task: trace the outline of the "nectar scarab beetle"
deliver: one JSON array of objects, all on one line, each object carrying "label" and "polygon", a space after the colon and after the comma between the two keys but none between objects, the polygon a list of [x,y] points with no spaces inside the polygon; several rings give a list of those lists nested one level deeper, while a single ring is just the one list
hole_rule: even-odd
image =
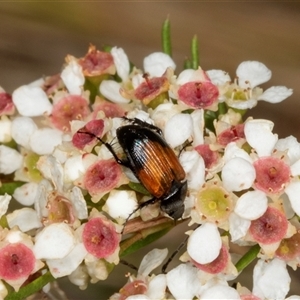
[{"label": "nectar scarab beetle", "polygon": [[139,205],[138,209],[153,203],[160,201],[160,209],[172,218],[176,220],[182,217],[184,210],[184,202],[187,192],[187,182],[185,179],[185,172],[181,165],[177,156],[164,139],[161,130],[157,127],[147,123],[138,119],[132,119],[124,118],[130,124],[119,127],[116,131],[116,135],[119,143],[125,155],[125,158],[120,158],[113,149],[112,145],[97,137],[108,149],[119,164],[129,168],[134,174],[140,182],[148,191],[153,197],[153,198]]}]

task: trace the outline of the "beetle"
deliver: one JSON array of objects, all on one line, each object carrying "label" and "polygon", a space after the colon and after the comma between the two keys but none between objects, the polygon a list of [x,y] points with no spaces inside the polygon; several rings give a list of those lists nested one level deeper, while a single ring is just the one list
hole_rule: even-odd
[{"label": "beetle", "polygon": [[[185,179],[185,172],[181,165],[177,156],[164,139],[161,130],[157,127],[136,118],[132,119],[122,117],[130,124],[119,127],[116,131],[117,139],[125,155],[125,158],[120,158],[113,149],[112,145],[97,137],[107,148],[111,152],[117,163],[130,169],[145,188],[146,188],[153,198],[140,204],[137,210],[150,204],[160,201],[160,209],[175,220],[181,218],[184,211],[184,202],[187,192],[187,182]],[[132,215],[136,210],[129,214]]]}]

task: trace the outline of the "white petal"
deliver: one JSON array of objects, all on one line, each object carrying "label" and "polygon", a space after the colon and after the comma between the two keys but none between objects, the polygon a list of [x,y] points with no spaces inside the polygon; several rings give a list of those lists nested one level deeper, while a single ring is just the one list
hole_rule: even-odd
[{"label": "white petal", "polygon": [[287,271],[285,262],[276,258],[267,262],[263,260],[259,260],[256,265],[253,272],[253,294],[263,299],[284,299],[288,292],[289,291],[291,279]]},{"label": "white petal", "polygon": [[300,144],[294,136],[288,136],[288,137],[281,139],[278,140],[275,146],[275,148],[281,151],[287,151],[287,154],[289,158],[290,164],[292,164],[298,160],[300,159]]},{"label": "white petal", "polygon": [[189,69],[183,70],[179,75],[176,81],[176,82],[178,85],[182,85],[189,82],[194,81],[208,81],[208,78],[205,72],[200,68],[196,69],[198,70]]},{"label": "white petal", "polygon": [[237,202],[234,210],[236,214],[243,218],[250,220],[254,220],[257,219],[264,214],[267,209],[268,205],[268,201],[267,197],[264,192],[257,190],[253,190],[255,191],[249,191],[244,194],[239,198]]},{"label": "white petal", "polygon": [[269,88],[263,92],[263,94],[258,97],[258,100],[263,100],[272,103],[277,103],[281,102],[293,94],[293,90],[288,88],[284,86],[274,86],[270,88]]},{"label": "white petal", "polygon": [[62,137],[63,133],[60,131],[55,129],[49,128],[42,128],[37,130],[31,135],[30,140],[30,146],[32,150],[36,153],[40,155],[44,155],[51,154],[56,146],[61,144],[62,142]]},{"label": "white petal", "polygon": [[61,165],[53,156],[50,155],[46,156],[41,156],[37,164],[37,168],[40,170],[44,177],[52,182],[55,188],[56,189],[60,192],[64,191],[63,190],[63,169]]},{"label": "white petal", "polygon": [[1,143],[5,143],[11,141],[12,136],[11,129],[12,125],[12,121],[6,116],[1,116],[0,121],[0,141]]},{"label": "white petal", "polygon": [[113,57],[114,63],[115,64],[118,76],[123,80],[121,81],[125,81],[128,77],[130,69],[130,65],[128,57],[122,48],[113,47],[111,50],[111,53]]},{"label": "white petal", "polygon": [[164,299],[167,285],[166,276],[165,274],[160,274],[151,279],[151,280],[148,285],[148,288],[146,294],[149,298],[150,299]]},{"label": "white petal", "polygon": [[112,218],[120,218],[127,219],[132,212],[138,207],[138,205],[135,192],[133,191],[128,191],[114,190],[112,191],[111,191],[105,205],[108,213]]},{"label": "white petal", "polygon": [[76,216],[80,219],[86,219],[88,216],[87,206],[86,201],[83,196],[82,191],[79,187],[76,186],[72,188],[69,199],[70,199],[76,212]]},{"label": "white petal", "polygon": [[189,236],[187,247],[187,251],[191,258],[197,262],[201,264],[206,264],[211,262],[218,257],[222,244],[221,238],[218,229],[216,225],[211,223],[205,223],[198,228]]},{"label": "white petal", "polygon": [[296,176],[300,175],[300,158],[299,160],[292,164],[290,168],[292,176]]},{"label": "white petal", "polygon": [[34,201],[34,207],[37,212],[38,216],[41,218],[48,216],[48,211],[47,206],[48,198],[47,200],[48,194],[49,191],[50,193],[53,189],[53,187],[52,185],[48,180],[44,179],[38,184],[38,187]]},{"label": "white petal", "polygon": [[164,248],[166,249],[154,249],[152,250],[143,257],[142,261],[138,270],[138,274],[142,276],[146,277],[156,268],[161,265],[163,261],[164,261],[168,254],[168,249]]},{"label": "white petal", "polygon": [[292,207],[294,211],[297,215],[300,215],[300,203],[299,199],[300,189],[300,182],[298,181],[294,182],[292,182],[285,188],[285,192],[288,196]]},{"label": "white petal", "polygon": [[249,87],[248,81],[250,83],[250,87],[252,88],[266,82],[271,79],[272,73],[264,64],[257,61],[246,61],[241,63],[238,67],[236,71],[236,75],[238,76],[239,84],[240,88],[245,88]]},{"label": "white petal", "polygon": [[127,297],[126,300],[153,300],[151,299],[146,295],[142,294],[138,294],[136,295],[132,295]]},{"label": "white petal", "polygon": [[181,154],[179,158],[181,164],[186,173],[186,180],[187,178],[189,188],[197,190],[198,189],[204,184],[205,180],[205,164],[203,159],[199,154],[197,151],[193,150],[194,151],[186,151]]},{"label": "white petal", "polygon": [[257,99],[255,98],[249,98],[251,99],[244,100],[226,99],[226,102],[230,107],[242,110],[245,110],[250,109],[256,106],[257,104]]},{"label": "white petal", "polygon": [[180,264],[180,265],[168,272],[166,276],[167,280],[167,284],[170,291],[175,298],[179,300],[182,299],[188,300],[189,299],[193,299],[198,293],[201,288],[200,282],[197,277],[197,269],[193,267],[189,264]]},{"label": "white petal", "polygon": [[234,158],[241,158],[249,162],[250,163],[252,163],[252,160],[248,153],[244,150],[237,146],[237,145],[235,142],[231,142],[226,146],[225,151],[223,158],[225,162],[227,162]]},{"label": "white petal", "polygon": [[26,206],[30,206],[34,204],[34,201],[37,193],[38,185],[38,184],[34,182],[29,182],[31,183],[26,183],[24,184],[20,187],[16,188],[13,194],[13,197],[21,204]]},{"label": "white petal", "polygon": [[80,243],[75,246],[68,255],[61,259],[53,259],[47,260],[47,265],[49,268],[52,275],[56,278],[58,278],[69,275],[79,266],[85,257],[87,253],[87,251],[82,243]]},{"label": "white petal", "polygon": [[193,124],[191,116],[187,114],[180,113],[173,116],[168,120],[165,126],[164,132],[164,136],[168,144],[173,148],[174,148],[184,143],[187,139],[191,137],[193,133]]},{"label": "white petal", "polygon": [[155,52],[145,57],[143,63],[144,70],[145,72],[150,74],[151,77],[159,77],[163,75],[168,67],[171,67],[174,71],[176,67],[176,65],[172,59],[169,55],[161,52]]},{"label": "white petal", "polygon": [[19,152],[12,148],[8,147],[4,145],[0,145],[0,173],[5,174],[10,174],[14,172],[18,169],[22,167],[23,157]]},{"label": "white petal", "polygon": [[77,95],[81,95],[83,89],[83,85],[85,81],[85,78],[82,71],[82,68],[75,59],[71,59],[67,66],[64,69],[61,74],[61,77],[70,94]]},{"label": "white petal", "polygon": [[218,85],[223,85],[226,83],[231,81],[231,79],[228,73],[222,70],[218,70],[212,69],[214,70],[210,70],[206,71],[206,73],[212,82],[213,84]]},{"label": "white petal", "polygon": [[5,195],[0,195],[0,218],[4,215],[6,214],[8,207],[9,204],[11,199],[12,199],[11,195],[8,195],[6,192]]},{"label": "white petal", "polygon": [[227,299],[229,300],[240,299],[239,292],[238,294],[237,290],[229,286],[224,285],[220,284],[217,284],[212,286],[207,289],[202,293],[201,292],[200,299],[203,300],[210,300],[214,299],[218,300],[222,299],[223,300]]},{"label": "white petal", "polygon": [[251,221],[249,220],[244,219],[240,217],[236,214],[235,213],[231,213],[229,217],[229,225],[230,229],[229,230],[232,242],[236,241],[245,236],[251,224]]},{"label": "white petal", "polygon": [[60,259],[66,257],[71,251],[75,245],[75,240],[74,233],[71,228],[67,224],[63,223],[54,223],[46,227],[40,232],[36,236],[36,242],[34,246],[34,251],[36,259]]},{"label": "white petal", "polygon": [[30,208],[23,208],[18,210],[14,210],[13,213],[7,215],[7,220],[10,227],[11,228],[15,226],[18,226],[21,231],[24,232],[41,227],[42,227],[42,222],[41,224],[39,217],[38,219],[37,213],[34,209]]},{"label": "white petal", "polygon": [[41,87],[35,87],[27,85],[24,85],[15,90],[12,95],[12,99],[20,115],[25,116],[32,117],[37,116],[41,116],[45,114],[49,115],[52,110],[52,105],[49,100],[48,97]]},{"label": "white petal", "polygon": [[18,117],[13,120],[12,125],[12,136],[15,141],[20,145],[28,149],[30,149],[30,138],[31,136],[38,128],[34,121],[31,118],[27,117]]},{"label": "white petal", "polygon": [[194,110],[191,114],[193,125],[193,145],[195,146],[199,145],[204,144],[204,136],[203,138],[205,123],[204,114],[204,110],[202,109],[197,109],[199,110]]},{"label": "white petal", "polygon": [[135,89],[141,84],[144,82],[145,82],[145,77],[144,79],[143,74],[137,73],[139,74],[135,74],[132,78],[131,80],[133,88]]},{"label": "white petal", "polygon": [[77,156],[73,156],[67,159],[64,165],[64,180],[67,182],[72,182],[76,180],[83,174],[85,170],[82,159],[82,155],[75,155]]},{"label": "white petal", "polygon": [[7,288],[6,287],[4,283],[0,280],[0,299],[5,299],[5,298],[8,294]]},{"label": "white petal", "polygon": [[248,120],[245,124],[244,131],[247,142],[255,149],[257,153],[260,157],[265,156],[269,156],[272,152],[278,139],[278,135],[272,133],[272,128],[273,130],[274,123],[268,120],[260,119],[254,119],[252,120]]},{"label": "white petal", "polygon": [[255,170],[252,164],[242,158],[237,157],[228,161],[224,166],[222,170],[222,175],[221,175],[225,189],[229,191],[241,191],[247,189],[251,187],[255,179],[256,175]]},{"label": "white petal", "polygon": [[121,96],[120,92],[121,86],[118,82],[111,80],[103,80],[100,85],[99,89],[101,94],[106,98],[111,101],[115,103],[127,103],[130,101],[122,96]]}]

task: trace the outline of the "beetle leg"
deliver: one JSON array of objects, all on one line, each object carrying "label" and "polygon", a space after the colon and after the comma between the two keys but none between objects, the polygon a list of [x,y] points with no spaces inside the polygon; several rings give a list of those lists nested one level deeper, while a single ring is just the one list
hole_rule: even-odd
[{"label": "beetle leg", "polygon": [[105,146],[113,156],[117,163],[124,166],[128,168],[130,168],[130,165],[128,161],[120,159],[114,150],[111,144],[108,143],[103,140],[99,137],[92,133],[87,131],[82,131],[80,130],[77,132],[87,134],[96,138],[103,144],[105,145]]},{"label": "beetle leg", "polygon": [[154,204],[158,201],[160,200],[158,199],[154,197],[155,198],[152,198],[140,204],[139,205],[137,208],[132,211],[126,219],[124,223],[123,230],[122,228],[121,234],[123,234],[123,232],[126,226],[126,224],[132,215],[136,212],[144,207],[148,206],[149,205]]}]

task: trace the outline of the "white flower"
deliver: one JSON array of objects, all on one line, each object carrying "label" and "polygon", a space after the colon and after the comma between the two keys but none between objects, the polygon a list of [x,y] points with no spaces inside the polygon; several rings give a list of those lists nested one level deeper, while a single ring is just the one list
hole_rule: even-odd
[{"label": "white flower", "polygon": [[49,100],[46,94],[41,87],[32,86],[28,85],[23,85],[14,91],[12,95],[12,99],[20,115],[30,117],[41,116],[45,114],[49,115],[52,110],[52,105]]},{"label": "white flower", "polygon": [[263,299],[284,299],[288,292],[289,291],[291,279],[286,268],[285,262],[276,258],[270,261],[259,260],[256,265],[254,269],[253,276],[253,294]]},{"label": "white flower", "polygon": [[228,75],[219,70],[208,71],[207,73],[211,78],[215,84],[217,84],[222,92],[219,100],[222,102],[225,101],[231,107],[244,110],[255,107],[260,99],[272,103],[277,103],[283,101],[292,94],[293,90],[282,86],[275,86],[264,91],[257,86],[268,81],[271,77],[272,73],[264,64],[257,61],[243,61],[238,67],[236,71],[237,76],[237,80],[230,84],[228,84]]},{"label": "white flower", "polygon": [[176,66],[174,62],[171,57],[167,54],[160,52],[155,52],[151,54],[144,58],[143,67],[144,65],[144,70],[147,74],[148,72],[151,77],[159,77],[163,75],[168,67],[171,67],[174,71],[176,67]]}]

